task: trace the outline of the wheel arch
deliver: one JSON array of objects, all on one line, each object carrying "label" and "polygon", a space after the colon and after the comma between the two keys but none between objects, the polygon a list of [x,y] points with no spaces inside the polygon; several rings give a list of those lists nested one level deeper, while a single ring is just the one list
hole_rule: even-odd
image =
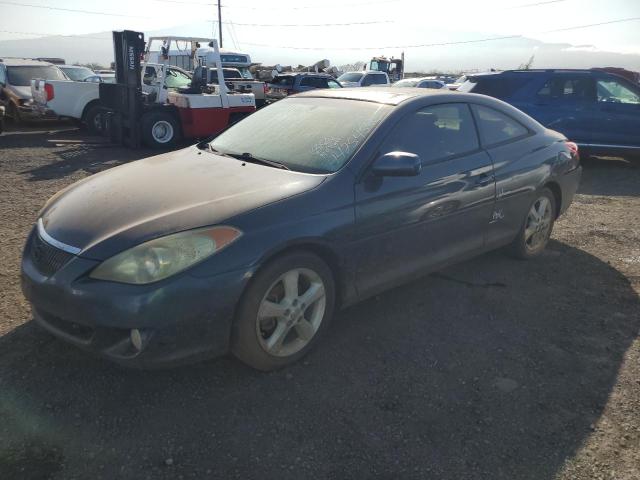
[{"label": "wheel arch", "polygon": [[558,219],[562,206],[562,192],[559,184],[553,180],[549,180],[544,184],[543,188],[549,189],[552,193],[554,197],[556,204],[556,210],[555,215]]},{"label": "wheel arch", "polygon": [[95,106],[99,106],[100,104],[100,100],[98,99],[94,99],[87,103],[83,109],[80,119],[81,121],[86,123],[86,116],[89,110]]},{"label": "wheel arch", "polygon": [[254,273],[258,271],[268,264],[287,254],[298,252],[306,252],[311,253],[317,256],[326,263],[332,273],[335,284],[336,300],[336,309],[339,309],[345,300],[347,283],[346,274],[346,270],[338,252],[324,240],[307,238],[288,243],[266,253],[258,263]]}]

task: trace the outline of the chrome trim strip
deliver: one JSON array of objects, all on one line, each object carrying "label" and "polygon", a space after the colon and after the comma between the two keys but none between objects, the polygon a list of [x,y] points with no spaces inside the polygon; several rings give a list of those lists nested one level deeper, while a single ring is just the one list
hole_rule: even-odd
[{"label": "chrome trim strip", "polygon": [[631,149],[640,149],[640,146],[623,145],[601,144],[578,143],[577,143],[578,147],[589,147],[610,148]]},{"label": "chrome trim strip", "polygon": [[82,249],[74,246],[68,245],[55,239],[48,234],[45,230],[43,224],[42,217],[37,222],[37,227],[38,233],[42,239],[51,245],[62,250],[72,254],[76,255],[80,253]]}]

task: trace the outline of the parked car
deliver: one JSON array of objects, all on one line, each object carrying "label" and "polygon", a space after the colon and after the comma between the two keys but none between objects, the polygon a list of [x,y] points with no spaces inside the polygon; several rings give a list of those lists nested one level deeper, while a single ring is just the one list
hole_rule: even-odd
[{"label": "parked car", "polygon": [[620,76],[600,70],[517,70],[471,76],[458,90],[464,92],[480,93],[502,99],[527,113],[544,125],[561,132],[576,142],[584,152],[629,155],[640,155],[640,87]]},{"label": "parked car", "polygon": [[59,65],[59,67],[65,74],[70,80],[77,81],[92,81],[88,79],[97,76],[94,71],[86,67],[73,65]]},{"label": "parked car", "polygon": [[104,74],[95,74],[88,77],[84,79],[84,81],[94,83],[114,83],[116,82],[116,78],[115,74],[109,74],[111,73],[106,74],[102,73]]},{"label": "parked car", "polygon": [[271,370],[290,364],[308,352],[328,326],[336,310],[451,263],[509,244],[513,254],[526,259],[538,256],[547,244],[555,219],[569,207],[582,173],[576,146],[508,104],[486,96],[419,89],[373,88],[369,89],[317,89],[278,101],[237,123],[211,141],[128,164],[89,177],[56,194],[44,205],[28,238],[22,261],[22,286],[37,322],[57,337],[124,365],[161,366],[231,352],[254,369]]},{"label": "parked car", "polygon": [[423,77],[421,78],[416,78],[404,79],[397,82],[392,85],[395,87],[410,87],[423,88],[438,89],[447,88],[446,84],[443,81],[427,77]]},{"label": "parked car", "polygon": [[282,73],[277,75],[273,79],[267,86],[267,91],[266,98],[268,103],[276,101],[293,94],[310,90],[321,89],[333,89],[342,88],[342,85],[329,74],[310,72],[295,72],[293,73]]},{"label": "parked car", "polygon": [[373,71],[356,71],[354,72],[345,72],[337,79],[343,87],[347,88],[350,87],[363,87],[375,85],[390,85],[391,83],[388,76],[385,72]]},{"label": "parked car", "polygon": [[66,76],[60,68],[50,63],[26,59],[5,58],[0,60],[0,105],[6,106],[6,115],[16,122],[46,118],[56,118],[55,113],[48,109],[38,110],[34,104],[30,86],[31,79],[36,77],[54,80],[67,80]]}]

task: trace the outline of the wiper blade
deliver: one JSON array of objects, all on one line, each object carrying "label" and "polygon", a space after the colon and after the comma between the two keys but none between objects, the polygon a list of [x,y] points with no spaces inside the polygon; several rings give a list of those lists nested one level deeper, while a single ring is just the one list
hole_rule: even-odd
[{"label": "wiper blade", "polygon": [[270,166],[282,169],[289,170],[291,169],[282,163],[276,161],[264,159],[258,157],[254,157],[251,153],[246,152],[241,154],[233,153],[226,153],[225,155],[244,161],[252,163],[256,163]]}]

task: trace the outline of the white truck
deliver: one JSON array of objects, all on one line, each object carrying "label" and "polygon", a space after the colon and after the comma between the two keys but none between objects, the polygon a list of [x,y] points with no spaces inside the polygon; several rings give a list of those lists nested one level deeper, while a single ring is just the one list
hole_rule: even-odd
[{"label": "white truck", "polygon": [[[149,62],[167,64],[179,67],[185,70],[192,71],[196,65],[211,67],[215,67],[215,50],[210,42],[204,46],[195,39],[186,38],[184,44],[175,43],[174,48],[170,48],[166,37],[150,37],[147,43],[147,52],[144,59]],[[249,54],[228,50],[220,49],[220,60],[224,68],[235,68],[239,70],[241,75],[241,79],[228,79],[227,82],[234,84],[235,89],[249,91],[254,94],[257,108],[263,106],[266,100],[267,84],[254,78],[250,70],[252,62]],[[192,50],[186,45],[190,43]]]},{"label": "white truck", "polygon": [[[104,111],[99,102],[99,83],[67,80],[53,80],[33,79],[31,83],[31,91],[35,104],[35,108],[42,112],[53,112],[59,117],[74,119],[86,127],[92,134],[100,134],[102,129],[101,115]],[[142,92],[162,97],[162,84],[168,90],[189,85],[191,81],[191,75],[178,67],[147,63],[142,70]]]},{"label": "white truck", "polygon": [[[127,44],[123,51],[131,53],[125,60],[116,55],[116,64],[119,74],[123,76],[119,84],[94,84],[83,82],[62,81],[54,83],[34,78],[31,86],[36,104],[55,111],[58,115],[82,120],[93,132],[102,133],[101,128],[107,123],[110,135],[117,131],[135,131],[135,137],[151,148],[169,148],[181,138],[199,139],[208,137],[255,111],[255,96],[251,93],[239,92],[226,86],[216,41],[212,40],[215,69],[204,66],[197,66],[192,77],[181,69],[170,65],[144,62],[137,63],[137,58],[147,58],[149,43],[144,51],[138,45],[144,37],[139,31],[113,32],[115,45]],[[161,37],[169,43],[181,41],[209,41],[209,39],[197,39],[178,37]],[[120,121],[125,111],[138,113],[127,113],[126,124]],[[132,108],[133,102],[139,103],[140,108]],[[122,127],[134,124],[136,128]],[[109,115],[102,117],[108,111]]]}]

